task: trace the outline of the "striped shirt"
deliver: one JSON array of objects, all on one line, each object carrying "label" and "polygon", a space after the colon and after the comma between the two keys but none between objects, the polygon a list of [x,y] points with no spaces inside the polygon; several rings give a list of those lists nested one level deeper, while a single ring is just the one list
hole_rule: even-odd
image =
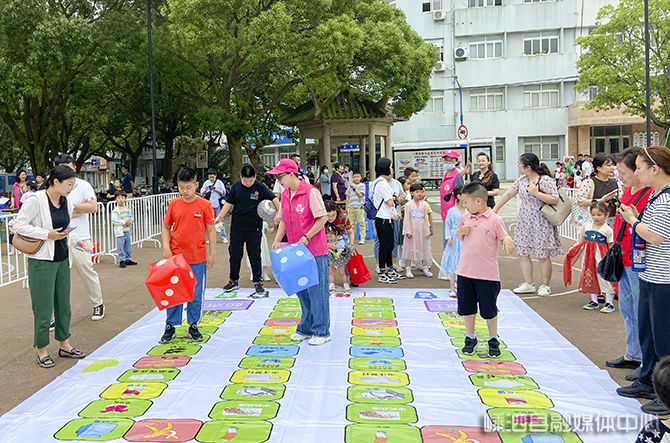
[{"label": "striped shirt", "polygon": [[666,190],[666,192],[658,196],[651,204],[647,206],[643,214],[642,222],[648,225],[650,231],[663,237],[664,241],[659,245],[653,245],[647,242],[645,251],[646,269],[638,276],[644,281],[657,284],[670,284],[670,191]]},{"label": "striped shirt", "polygon": [[[125,207],[118,207],[119,211],[120,217],[124,222],[125,223],[127,220],[131,220],[131,216],[130,211],[127,206],[123,206]],[[132,225],[126,225],[124,224],[123,229],[125,233],[132,230]]]}]

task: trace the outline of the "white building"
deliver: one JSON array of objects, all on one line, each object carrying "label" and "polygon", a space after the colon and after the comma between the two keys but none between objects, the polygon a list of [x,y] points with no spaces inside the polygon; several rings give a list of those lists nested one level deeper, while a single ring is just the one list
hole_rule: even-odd
[{"label": "white building", "polygon": [[[568,106],[583,99],[573,90],[577,79],[576,65],[580,49],[575,46],[575,39],[593,29],[597,10],[613,1],[597,0],[388,0],[391,5],[404,11],[408,22],[424,39],[438,48],[442,60],[436,64],[431,80],[432,96],[425,109],[406,122],[397,123],[392,127],[391,138],[396,163],[411,150],[421,151],[423,162],[428,156],[433,163],[446,148],[458,149],[463,161],[483,151],[491,155],[495,169],[501,179],[517,178],[517,157],[524,152],[534,152],[553,170],[555,162],[561,160],[568,152]],[[461,97],[462,101],[462,123],[468,129],[459,135]]]}]

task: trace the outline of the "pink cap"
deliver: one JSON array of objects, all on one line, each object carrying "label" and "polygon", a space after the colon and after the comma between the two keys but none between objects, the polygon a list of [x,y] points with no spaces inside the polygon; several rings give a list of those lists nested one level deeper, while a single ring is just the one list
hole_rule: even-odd
[{"label": "pink cap", "polygon": [[271,170],[266,172],[266,174],[276,175],[284,173],[293,173],[297,174],[299,172],[297,164],[294,160],[287,158],[283,158],[285,159],[281,159],[275,168]]},{"label": "pink cap", "polygon": [[452,158],[459,159],[459,154],[454,150],[447,150],[443,156],[441,157],[444,158],[450,157]]}]

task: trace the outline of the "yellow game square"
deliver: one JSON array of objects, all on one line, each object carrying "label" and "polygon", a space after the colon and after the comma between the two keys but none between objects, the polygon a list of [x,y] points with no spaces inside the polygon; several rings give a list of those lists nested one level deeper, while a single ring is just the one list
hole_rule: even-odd
[{"label": "yellow game square", "polygon": [[393,327],[352,327],[352,335],[364,336],[375,337],[383,337],[398,336],[399,332],[397,328]]},{"label": "yellow game square", "polygon": [[[462,319],[450,319],[441,321],[444,326],[448,328],[465,329],[465,321]],[[487,326],[486,322],[478,318],[475,322],[475,328],[486,328]]]},{"label": "yellow game square", "polygon": [[543,393],[533,390],[506,390],[491,388],[483,388],[478,391],[481,401],[486,405],[494,407],[509,408],[550,408],[554,407],[553,402]]},{"label": "yellow game square", "polygon": [[255,369],[243,369],[234,372],[230,380],[233,383],[265,383],[269,384],[278,383],[286,383],[290,377],[291,372],[287,370],[277,370]]},{"label": "yellow game square", "polygon": [[[198,326],[219,326],[225,322],[225,319],[221,318],[209,317],[202,317],[198,323]],[[187,320],[183,320],[182,325],[183,326],[189,326]]]},{"label": "yellow game square", "polygon": [[296,332],[296,326],[269,326],[267,327],[263,327],[259,332],[260,335],[270,336],[285,335],[290,335]]},{"label": "yellow game square", "polygon": [[143,399],[149,399],[159,397],[166,387],[167,389],[167,384],[158,382],[151,382],[147,383],[119,383],[110,385],[100,396],[104,399],[128,399],[132,398]]},{"label": "yellow game square", "polygon": [[409,379],[407,373],[392,371],[394,372],[366,371],[351,371],[349,374],[349,383],[357,385],[391,386],[405,386],[409,384]]}]

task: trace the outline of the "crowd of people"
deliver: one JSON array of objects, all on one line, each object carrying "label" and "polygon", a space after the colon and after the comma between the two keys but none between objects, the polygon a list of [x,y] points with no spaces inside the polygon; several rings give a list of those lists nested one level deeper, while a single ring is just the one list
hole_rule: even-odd
[{"label": "crowd of people", "polygon": [[[330,341],[329,297],[340,279],[345,293],[353,286],[346,265],[355,253],[356,234],[360,243],[366,243],[367,219],[373,220],[378,283],[389,284],[414,276],[415,269],[432,278],[432,211],[417,169],[405,168],[397,179],[391,159],[379,158],[374,166],[377,179],[366,182],[362,174],[336,162],[327,184],[322,179],[329,169],[324,167],[318,180],[300,166],[301,158],[295,154],[266,173],[276,181],[272,190],[258,179],[256,170],[249,164],[241,169],[241,179],[227,190],[212,168],[201,187],[195,171],[184,167],[178,173],[179,198],[171,200],[162,223],[163,257],[183,253],[197,280],[193,301],[187,305],[188,336],[196,342],[204,339],[198,328],[207,272],[215,263],[217,239],[229,242],[229,281],[224,291],[238,291],[240,268],[245,248],[254,286],[253,299],[269,296],[263,285],[269,264],[268,248],[276,248],[288,243],[304,242],[316,261],[319,283],[297,293],[303,314],[292,339],[318,346]],[[619,306],[625,321],[626,349],[622,356],[606,362],[608,366],[635,369],[627,378],[634,383],[617,391],[621,396],[653,399],[642,409],[653,414],[667,413],[667,404],[654,388],[661,378],[655,366],[670,353],[670,338],[663,323],[670,315],[670,268],[670,152],[664,147],[628,148],[615,157],[602,153],[570,166],[573,173],[590,170],[590,176],[581,181],[577,204],[589,212],[582,224],[579,240],[568,255],[574,261],[579,253],[584,253],[579,290],[591,296],[584,309],[600,309],[600,296],[605,296],[601,312],[612,313],[617,286]],[[444,226],[438,278],[450,279],[450,295],[457,298],[458,312],[467,323],[463,353],[472,354],[478,343],[474,328],[476,312],[487,321],[489,357],[500,356],[496,302],[500,287],[498,246],[518,255],[523,281],[513,292],[551,295],[552,257],[563,254],[556,227],[540,211],[544,205],[558,205],[561,177],[556,178],[532,152],[519,156],[519,177],[499,199],[500,182],[486,153],[477,155],[478,170],[466,182],[457,151],[449,150],[443,156],[444,167],[440,193],[440,213]],[[39,191],[27,191],[24,173],[18,173],[14,199],[22,206],[13,228],[16,233],[44,241],[40,249],[28,256],[37,361],[42,368],[55,366],[47,351],[50,324],[52,320],[61,358],[83,358],[85,354],[70,344],[69,267],[74,266],[80,272],[94,307],[93,321],[105,316],[100,284],[91,263],[91,239],[87,216],[96,211],[95,195],[89,183],[77,178],[72,157],[61,155]],[[122,266],[131,265],[130,236],[135,218],[125,203],[127,194],[120,180],[113,193],[117,204],[112,220]],[[615,243],[621,247],[623,271],[617,285],[598,276],[596,269]],[[509,236],[498,211],[516,195],[518,199],[518,215],[513,236]],[[182,306],[167,309],[166,325],[160,343],[168,343],[175,338],[175,327],[182,323]],[[258,208],[265,199],[275,210],[274,220],[260,218]],[[536,290],[531,256],[539,261],[542,281]],[[222,221],[230,213],[229,237]]]}]

